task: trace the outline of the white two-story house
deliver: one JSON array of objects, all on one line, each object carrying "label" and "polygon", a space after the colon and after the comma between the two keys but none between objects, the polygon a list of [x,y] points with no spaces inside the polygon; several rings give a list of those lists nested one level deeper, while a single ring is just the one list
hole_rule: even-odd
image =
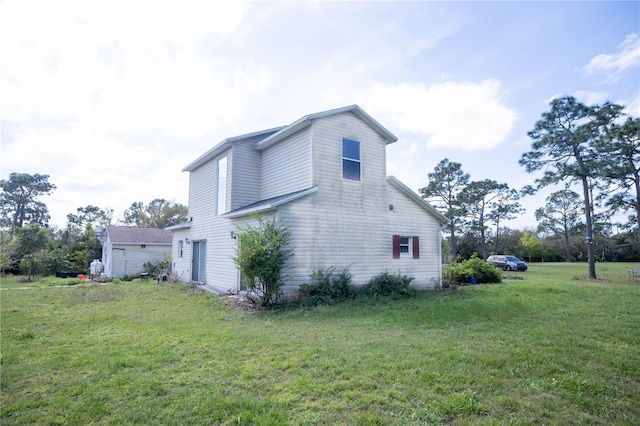
[{"label": "white two-story house", "polygon": [[241,290],[240,274],[232,258],[239,242],[233,233],[238,223],[255,223],[257,215],[275,218],[292,232],[290,248],[294,253],[285,267],[286,284],[283,288],[285,294],[294,295],[301,284],[311,282],[309,277],[314,269],[335,266],[338,271],[347,266],[353,276],[353,285],[363,285],[380,272],[400,273],[414,277],[413,286],[424,289],[438,289],[442,284],[441,228],[448,219],[394,177],[386,175],[386,145],[395,142],[397,138],[359,107],[354,105],[308,115],[289,125],[234,137],[222,141],[183,169],[190,173],[188,221],[168,228],[173,233],[172,244],[173,271],[181,281],[198,283],[217,293],[235,293]]}]

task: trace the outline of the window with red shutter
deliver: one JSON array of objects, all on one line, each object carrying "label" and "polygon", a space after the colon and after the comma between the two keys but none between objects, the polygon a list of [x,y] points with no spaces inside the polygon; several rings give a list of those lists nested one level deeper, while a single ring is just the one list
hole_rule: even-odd
[{"label": "window with red shutter", "polygon": [[407,258],[420,259],[419,240],[419,236],[410,236],[393,235],[393,259]]},{"label": "window with red shutter", "polygon": [[399,259],[400,257],[400,236],[398,235],[393,235],[392,241],[393,245],[393,259]]}]

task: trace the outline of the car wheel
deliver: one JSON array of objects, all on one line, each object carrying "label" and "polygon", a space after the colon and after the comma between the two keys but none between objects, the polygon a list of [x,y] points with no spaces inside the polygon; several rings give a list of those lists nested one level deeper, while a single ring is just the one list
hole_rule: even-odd
[{"label": "car wheel", "polygon": [[505,268],[506,271],[511,271],[511,268],[508,264]]}]

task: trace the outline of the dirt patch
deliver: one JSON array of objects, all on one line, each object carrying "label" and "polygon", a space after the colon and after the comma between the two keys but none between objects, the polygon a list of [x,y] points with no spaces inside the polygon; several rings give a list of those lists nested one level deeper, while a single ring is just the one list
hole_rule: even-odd
[{"label": "dirt patch", "polygon": [[244,295],[239,294],[237,295],[224,295],[219,297],[226,303],[224,304],[232,309],[232,310],[242,312],[255,312],[264,310],[264,308],[254,303],[247,299]]}]

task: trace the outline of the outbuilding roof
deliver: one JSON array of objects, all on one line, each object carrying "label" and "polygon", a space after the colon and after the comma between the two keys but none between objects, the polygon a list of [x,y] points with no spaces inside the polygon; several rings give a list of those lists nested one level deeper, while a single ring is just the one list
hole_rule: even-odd
[{"label": "outbuilding roof", "polygon": [[118,226],[107,226],[106,229],[108,240],[112,243],[123,243],[146,244],[171,244],[172,240],[172,236],[171,232],[160,228],[136,227]]}]

